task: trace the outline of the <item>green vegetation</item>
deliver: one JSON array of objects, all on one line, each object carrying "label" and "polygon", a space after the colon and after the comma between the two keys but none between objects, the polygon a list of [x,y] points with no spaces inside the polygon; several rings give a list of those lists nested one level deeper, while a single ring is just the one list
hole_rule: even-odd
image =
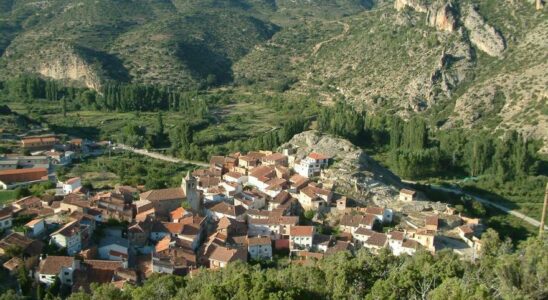
[{"label": "green vegetation", "polygon": [[13,200],[17,199],[17,195],[16,191],[10,190],[6,191],[0,191],[0,204],[4,204],[12,201]]},{"label": "green vegetation", "polygon": [[135,154],[124,152],[120,153],[117,152],[94,158],[90,158],[76,164],[69,169],[63,169],[59,170],[58,175],[62,178],[77,176],[82,177],[84,185],[91,185],[95,188],[99,188],[112,187],[116,184],[121,184],[134,186],[143,185],[148,189],[154,189],[180,186],[182,177],[188,170],[192,170],[193,166],[182,164],[177,164],[160,161]]}]

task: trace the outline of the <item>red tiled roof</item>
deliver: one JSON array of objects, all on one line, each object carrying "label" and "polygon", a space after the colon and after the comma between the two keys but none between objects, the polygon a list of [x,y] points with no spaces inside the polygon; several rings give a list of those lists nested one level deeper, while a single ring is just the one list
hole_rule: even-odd
[{"label": "red tiled roof", "polygon": [[271,241],[272,242],[270,237],[250,237],[247,239],[248,245],[252,246],[255,245],[271,245]]},{"label": "red tiled roof", "polygon": [[79,222],[77,221],[72,221],[61,228],[55,232],[49,235],[52,236],[59,234],[60,234],[64,236],[72,236],[80,232]]},{"label": "red tiled roof", "polygon": [[242,174],[241,174],[237,172],[229,172],[224,175],[224,176],[229,177],[231,177],[235,179],[238,179],[242,177]]},{"label": "red tiled roof", "polygon": [[291,226],[290,229],[290,235],[293,236],[312,236],[314,232],[314,227],[312,226]]},{"label": "red tiled roof", "polygon": [[406,248],[417,249],[419,247],[419,243],[413,240],[406,240],[402,242],[402,247]]},{"label": "red tiled roof", "polygon": [[180,219],[187,213],[185,209],[182,207],[180,207],[170,212],[170,215],[172,220],[176,220]]},{"label": "red tiled roof", "polygon": [[33,220],[32,220],[25,224],[25,226],[30,227],[32,227],[37,224],[43,221],[43,219],[35,219]]},{"label": "red tiled roof", "polygon": [[158,201],[183,199],[185,198],[185,194],[182,188],[170,188],[166,189],[162,189],[152,190],[140,194],[141,199],[143,199],[151,201]]},{"label": "red tiled roof", "polygon": [[413,196],[414,194],[415,196],[416,192],[412,190],[406,189],[401,189],[400,192],[401,193]]},{"label": "red tiled roof", "polygon": [[210,256],[210,259],[227,263],[239,260],[243,261],[247,261],[247,251],[241,248],[231,249],[225,247],[219,246],[217,246]]},{"label": "red tiled roof", "polygon": [[18,169],[4,170],[0,171],[0,181],[3,181],[5,183],[9,183],[31,181],[35,181],[40,180],[47,176],[48,172],[46,168],[29,168],[25,169]]},{"label": "red tiled roof", "polygon": [[82,179],[79,178],[81,177],[76,177],[68,179],[65,183],[68,184],[72,184]]},{"label": "red tiled roof", "polygon": [[359,235],[370,236],[374,234],[376,232],[374,231],[363,227],[359,227],[354,233],[354,234]]},{"label": "red tiled roof", "polygon": [[340,225],[344,226],[357,227],[361,225],[373,226],[376,220],[376,216],[371,214],[366,214],[364,215],[344,215],[341,220]]},{"label": "red tiled roof", "polygon": [[386,234],[380,233],[374,233],[368,238],[366,242],[367,244],[379,247],[383,247],[386,244],[387,238]]},{"label": "red tiled roof", "polygon": [[50,255],[40,262],[39,273],[42,274],[55,275],[59,274],[62,268],[67,268],[72,266],[74,262],[74,257],[64,256],[54,256]]},{"label": "red tiled roof", "polygon": [[367,207],[365,210],[366,213],[369,213],[375,215],[383,215],[384,213],[384,208],[378,207]]},{"label": "red tiled roof", "polygon": [[329,157],[325,155],[319,153],[313,152],[308,155],[308,156],[313,159],[318,160],[324,160],[329,159]]},{"label": "red tiled roof", "polygon": [[271,177],[275,175],[275,171],[273,167],[267,166],[261,166],[257,167],[252,170],[251,171],[249,175],[252,177],[259,178],[270,176],[272,176]]},{"label": "red tiled roof", "polygon": [[4,219],[7,218],[12,217],[12,211],[11,207],[7,207],[0,209],[0,219]]},{"label": "red tiled roof", "polygon": [[209,209],[211,210],[211,211],[224,214],[225,215],[229,215],[235,217],[239,216],[245,213],[246,209],[242,206],[240,205],[236,205],[236,206],[228,204],[225,202],[220,202]]},{"label": "red tiled roof", "polygon": [[264,161],[276,161],[283,160],[287,159],[287,157],[281,153],[273,153],[271,154],[266,156],[261,159]]},{"label": "red tiled roof", "polygon": [[425,218],[425,224],[428,225],[432,225],[437,227],[438,225],[439,220],[438,216],[430,216]]},{"label": "red tiled roof", "polygon": [[403,241],[405,236],[404,232],[398,231],[392,231],[387,234],[389,235],[391,239],[396,240]]}]

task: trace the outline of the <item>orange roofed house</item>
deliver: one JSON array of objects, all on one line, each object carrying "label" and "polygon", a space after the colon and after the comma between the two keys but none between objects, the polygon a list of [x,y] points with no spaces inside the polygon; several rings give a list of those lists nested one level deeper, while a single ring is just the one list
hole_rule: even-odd
[{"label": "orange roofed house", "polygon": [[296,164],[294,168],[297,173],[303,176],[308,178],[316,175],[320,173],[321,169],[327,167],[329,163],[329,157],[320,153],[312,152],[307,157],[302,160],[297,164]]},{"label": "orange roofed house", "polygon": [[9,189],[14,188],[18,186],[41,182],[48,180],[48,170],[45,168],[31,168],[27,169],[18,169],[4,170],[0,171],[0,189]]},{"label": "orange roofed house", "polygon": [[22,148],[32,150],[48,150],[59,143],[59,139],[57,137],[53,136],[44,136],[40,137],[26,137],[21,140]]}]

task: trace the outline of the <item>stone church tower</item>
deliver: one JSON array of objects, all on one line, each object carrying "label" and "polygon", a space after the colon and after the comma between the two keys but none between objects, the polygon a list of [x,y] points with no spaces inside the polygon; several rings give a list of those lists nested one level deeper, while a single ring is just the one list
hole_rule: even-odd
[{"label": "stone church tower", "polygon": [[186,176],[182,180],[181,188],[182,188],[185,194],[186,198],[192,209],[194,213],[202,214],[202,202],[201,197],[197,189],[197,179],[188,172]]}]

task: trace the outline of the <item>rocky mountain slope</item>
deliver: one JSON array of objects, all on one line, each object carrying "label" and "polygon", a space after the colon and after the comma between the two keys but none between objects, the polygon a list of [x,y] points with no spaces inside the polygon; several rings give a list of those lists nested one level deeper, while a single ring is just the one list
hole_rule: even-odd
[{"label": "rocky mountain slope", "polygon": [[439,128],[463,127],[497,129],[517,129],[537,138],[548,139],[548,106],[546,102],[548,21],[546,9],[536,10],[533,1],[495,0],[232,0],[46,0],[40,1],[0,0],[0,80],[21,73],[28,72],[97,89],[107,80],[163,85],[186,89],[230,85],[276,92],[310,95],[328,104],[336,100],[351,102],[361,109],[394,113],[407,117],[417,114],[428,115]]},{"label": "rocky mountain slope", "polygon": [[339,98],[354,103],[358,107],[371,111],[386,111],[408,117],[417,114],[429,115],[440,128],[465,127],[495,129],[517,129],[530,136],[548,141],[548,109],[546,93],[547,79],[547,61],[548,20],[545,10],[536,11],[532,1],[495,1],[397,0],[393,1],[380,1],[371,9],[339,20],[322,22],[310,21],[277,32],[266,45],[253,51],[237,63],[234,68],[237,79],[262,85],[275,81],[291,83],[290,93],[307,93],[329,102]]},{"label": "rocky mountain slope", "polygon": [[339,138],[312,130],[295,135],[291,140],[280,147],[280,152],[284,149],[294,149],[296,159],[302,159],[312,152],[317,152],[330,156],[332,163],[328,169],[324,170],[320,180],[326,186],[333,187],[342,194],[351,196],[364,201],[373,201],[377,203],[391,201],[397,198],[399,189],[403,186],[399,178],[388,170],[381,167],[368,156],[364,151],[357,147],[347,140]]}]

